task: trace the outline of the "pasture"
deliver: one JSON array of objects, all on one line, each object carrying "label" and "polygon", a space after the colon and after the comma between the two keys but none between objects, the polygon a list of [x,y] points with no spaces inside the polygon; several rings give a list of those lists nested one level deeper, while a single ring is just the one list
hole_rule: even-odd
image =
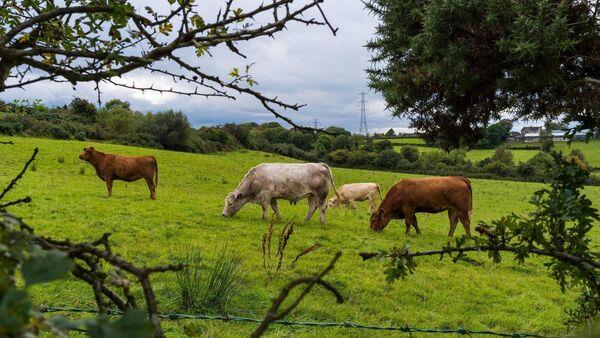
[{"label": "pasture", "polygon": [[[326,225],[320,225],[317,215],[308,223],[301,222],[307,210],[306,199],[295,205],[280,200],[280,207],[284,220],[295,219],[296,225],[286,250],[283,272],[275,273],[273,268],[264,270],[261,249],[261,238],[268,225],[260,219],[260,206],[248,205],[232,218],[221,218],[224,198],[238,183],[249,168],[263,162],[290,162],[295,160],[266,153],[247,151],[205,155],[146,149],[100,143],[12,137],[2,137],[14,141],[15,145],[0,145],[0,185],[4,186],[20,169],[35,147],[41,148],[34,171],[29,171],[7,198],[32,196],[31,204],[15,207],[9,210],[20,216],[40,234],[77,241],[96,239],[105,232],[112,232],[113,250],[139,264],[163,264],[173,262],[173,254],[194,245],[200,245],[207,261],[223,250],[234,251],[245,258],[243,284],[240,292],[229,301],[228,314],[262,318],[272,299],[287,281],[313,272],[324,266],[338,250],[344,253],[335,268],[326,278],[339,288],[347,302],[339,305],[330,295],[316,288],[287,319],[306,321],[346,321],[379,325],[408,325],[416,327],[486,329],[505,332],[525,332],[554,335],[564,333],[565,307],[573,304],[569,292],[565,295],[547,274],[543,259],[535,258],[521,266],[508,255],[500,265],[491,264],[485,253],[471,255],[483,264],[473,265],[430,257],[419,260],[415,274],[392,285],[386,284],[382,263],[375,261],[362,262],[357,252],[387,249],[408,243],[412,250],[438,249],[447,243],[448,221],[446,213],[433,215],[417,214],[422,236],[404,235],[404,225],[394,221],[382,233],[374,233],[368,227],[368,205],[361,202],[359,213],[343,209],[328,210]],[[132,155],[155,155],[158,161],[159,175],[156,201],[150,200],[146,184],[142,181],[129,183],[115,181],[112,198],[107,197],[105,184],[96,175],[91,165],[78,159],[82,147],[91,145],[101,151]],[[509,213],[523,213],[530,209],[528,202],[532,194],[541,184],[473,179],[474,202],[473,227],[480,221],[491,221]],[[31,290],[37,303],[58,306],[92,307],[94,302],[91,288],[72,278],[35,287]],[[254,324],[182,320],[163,324],[168,337],[202,336],[225,337],[247,335],[253,330]],[[366,337],[379,336],[379,332],[341,328],[286,327],[273,325],[266,336],[275,337],[355,336]],[[354,182],[378,182],[384,193],[397,180],[411,175],[383,172],[332,168],[336,185]],[[162,312],[183,312],[174,274],[163,274],[153,279]],[[322,244],[321,248],[301,258],[293,269],[288,264],[301,251],[316,243]],[[586,193],[596,206],[600,206],[600,187],[586,187]],[[593,229],[593,242],[597,247],[600,231]],[[465,234],[460,224],[455,234]],[[276,233],[284,225],[276,223]]]},{"label": "pasture", "polygon": [[[586,160],[592,167],[600,167],[600,140],[590,140],[589,142],[575,141],[570,145],[566,142],[554,142],[554,149],[568,154],[573,149],[579,149],[584,153]],[[518,149],[525,147],[539,147],[539,143],[532,143],[516,142],[510,144],[515,163],[525,162],[537,154],[539,150],[525,149]],[[407,138],[405,139],[389,139],[394,145],[394,150],[399,151],[403,144],[413,144],[418,148],[420,152],[439,151],[439,148],[423,146],[424,142],[420,139],[414,138]],[[494,149],[474,149],[467,152],[467,159],[475,163],[492,156],[494,153]]]}]

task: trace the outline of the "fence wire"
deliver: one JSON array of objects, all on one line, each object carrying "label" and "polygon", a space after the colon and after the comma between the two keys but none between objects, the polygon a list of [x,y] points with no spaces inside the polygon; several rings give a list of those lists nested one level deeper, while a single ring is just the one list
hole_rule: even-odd
[{"label": "fence wire", "polygon": [[[310,322],[283,320],[273,321],[272,324],[281,325],[315,327],[339,327],[357,329],[404,332],[409,334],[416,333],[446,334],[469,335],[482,335],[506,337],[521,338],[529,337],[544,338],[558,338],[558,336],[546,336],[528,333],[504,333],[485,330],[471,330],[462,328],[450,329],[436,329],[412,327],[407,325],[401,326],[380,326],[348,322]],[[159,314],[162,319],[173,320],[215,320],[227,322],[240,322],[261,323],[262,319],[236,316],[204,315],[194,314],[185,314],[173,312]],[[97,314],[99,310],[70,307],[61,307],[47,306],[41,305],[40,311],[46,313],[59,312],[82,313],[93,313]],[[122,311],[108,309],[108,315],[123,315]]]}]

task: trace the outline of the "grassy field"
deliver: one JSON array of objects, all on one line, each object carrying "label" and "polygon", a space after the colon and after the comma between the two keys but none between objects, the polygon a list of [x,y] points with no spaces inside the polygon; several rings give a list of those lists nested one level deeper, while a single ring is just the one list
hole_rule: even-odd
[{"label": "grassy field", "polygon": [[[31,204],[12,208],[12,212],[20,216],[40,234],[77,241],[95,239],[105,232],[113,232],[113,249],[136,263],[147,265],[171,263],[173,253],[195,244],[201,245],[208,259],[225,246],[245,257],[243,287],[229,302],[229,314],[262,318],[272,298],[287,281],[313,272],[324,266],[337,251],[344,253],[337,266],[327,278],[338,287],[346,299],[346,304],[337,304],[331,296],[317,288],[288,319],[308,321],[347,321],[380,325],[408,325],[417,327],[485,329],[508,332],[529,332],[541,334],[560,334],[564,332],[564,307],[572,304],[572,294],[562,294],[542,264],[545,260],[536,258],[520,266],[507,255],[503,264],[495,265],[489,262],[486,254],[472,255],[483,264],[476,266],[431,257],[419,261],[416,273],[405,280],[389,286],[385,281],[382,263],[374,261],[362,262],[357,252],[384,249],[409,243],[413,250],[435,249],[447,244],[448,221],[446,214],[429,215],[418,214],[422,236],[404,235],[404,226],[395,221],[379,234],[368,229],[368,207],[362,203],[359,214],[341,209],[328,211],[326,225],[319,224],[318,217],[307,223],[298,223],[288,245],[284,271],[278,274],[262,268],[261,238],[267,226],[260,218],[260,206],[248,205],[232,219],[221,218],[224,197],[232,190],[250,167],[262,162],[291,161],[287,158],[264,153],[247,151],[210,155],[182,153],[85,142],[2,137],[14,141],[15,145],[0,145],[0,186],[4,186],[20,169],[35,147],[41,148],[35,171],[29,171],[8,199],[30,195],[33,200]],[[116,181],[112,198],[107,197],[104,182],[97,178],[92,167],[76,157],[85,145],[94,145],[98,150],[126,154],[151,154],[157,157],[159,165],[158,201],[150,201],[146,185],[141,181],[130,183]],[[473,183],[474,197],[473,223],[492,220],[512,212],[522,213],[530,208],[528,201],[540,184],[474,179]],[[90,288],[72,278],[32,288],[36,302],[49,305],[91,307],[94,303]],[[246,336],[255,326],[251,324],[183,320],[164,324],[169,337],[201,336],[222,337]],[[381,332],[339,328],[280,327],[275,325],[268,332],[268,336],[281,337],[353,336],[358,337],[382,336]],[[385,192],[397,179],[410,176],[392,173],[333,168],[336,185],[352,182],[378,182]],[[162,311],[181,311],[178,288],[173,274],[165,274],[153,279]],[[305,200],[294,206],[282,200],[280,208],[285,219],[302,220],[307,208]],[[299,260],[294,269],[289,267],[290,258],[317,242],[324,246]],[[596,206],[600,205],[600,187],[588,187],[586,192]],[[597,245],[600,234],[595,228],[593,241]],[[459,227],[457,234],[462,235],[465,231]]]},{"label": "grassy field", "polygon": [[[594,167],[600,167],[600,140],[592,140],[587,143],[585,142],[573,142],[570,146],[565,142],[555,142],[555,150],[561,151],[568,154],[572,149],[578,149],[582,150],[588,163]],[[475,149],[467,152],[467,158],[473,162],[477,162],[493,155],[495,149]],[[520,149],[511,149],[515,162],[525,162],[537,154],[538,150]],[[433,147],[419,146],[419,144],[424,144],[422,140],[418,139],[390,139],[394,144],[403,143],[410,143],[416,145],[420,152],[439,151],[439,149]],[[539,146],[537,143],[524,143],[520,142],[511,144],[513,148]],[[399,151],[402,146],[398,145],[394,145],[394,150]]]}]

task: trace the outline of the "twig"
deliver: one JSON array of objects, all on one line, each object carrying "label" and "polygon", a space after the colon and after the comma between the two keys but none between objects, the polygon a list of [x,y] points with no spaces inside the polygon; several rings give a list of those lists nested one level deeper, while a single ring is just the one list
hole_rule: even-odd
[{"label": "twig", "polygon": [[299,253],[291,263],[290,266],[294,268],[295,264],[298,260],[298,259],[307,254],[321,247],[322,245],[319,243],[317,243],[311,246]]},{"label": "twig", "polygon": [[29,166],[35,159],[40,149],[36,148],[35,148],[33,153],[29,160],[26,163],[19,174],[6,186],[0,195],[0,200],[16,185],[17,181],[21,179],[24,174]]},{"label": "twig", "polygon": [[[305,277],[299,278],[287,284],[281,291],[278,297],[274,299],[270,308],[266,314],[264,319],[251,335],[251,337],[260,337],[267,329],[272,322],[277,320],[281,320],[297,307],[304,298],[312,289],[317,284],[322,286],[327,290],[333,293],[338,303],[343,303],[344,299],[336,288],[332,285],[322,280],[325,275],[333,269],[334,265],[342,254],[338,252],[326,268],[321,272],[310,277]],[[295,287],[302,285],[303,284],[307,284],[301,293],[287,308],[280,310],[281,306]]]}]

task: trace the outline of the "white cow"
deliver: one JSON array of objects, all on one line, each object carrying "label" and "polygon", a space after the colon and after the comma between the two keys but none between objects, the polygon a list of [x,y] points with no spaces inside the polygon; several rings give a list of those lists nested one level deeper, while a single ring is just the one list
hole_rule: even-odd
[{"label": "white cow", "polygon": [[325,222],[325,214],[327,206],[327,197],[332,186],[337,196],[337,193],[330,168],[324,163],[308,163],[300,164],[278,163],[265,163],[251,168],[235,190],[227,195],[222,215],[228,217],[235,215],[245,204],[251,202],[261,205],[263,211],[262,218],[266,220],[269,204],[279,219],[281,217],[278,208],[277,199],[283,199],[295,202],[301,199],[308,198],[309,209],[304,221],[310,220],[318,206],[321,210],[320,217],[321,224]]},{"label": "white cow", "polygon": [[356,203],[358,201],[362,201],[369,200],[371,211],[372,213],[376,208],[376,202],[377,198],[381,199],[380,186],[376,183],[354,183],[342,185],[338,191],[338,194],[330,199],[328,205],[330,207],[336,207],[343,203],[347,207],[351,206],[358,211]]}]

